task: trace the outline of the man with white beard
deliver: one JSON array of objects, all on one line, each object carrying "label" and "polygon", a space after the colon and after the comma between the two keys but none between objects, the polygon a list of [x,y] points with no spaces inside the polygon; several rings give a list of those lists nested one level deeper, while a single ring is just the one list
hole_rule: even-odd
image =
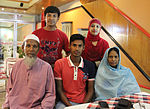
[{"label": "man with white beard", "polygon": [[52,69],[50,65],[46,62],[37,57],[37,54],[39,50],[40,42],[38,37],[33,34],[30,34],[24,39],[22,48],[25,54],[25,58],[18,61],[14,64],[12,71],[9,78],[6,93],[6,99],[4,104],[3,105],[3,109],[49,109],[53,109],[55,102],[56,95],[55,94],[55,83]]}]

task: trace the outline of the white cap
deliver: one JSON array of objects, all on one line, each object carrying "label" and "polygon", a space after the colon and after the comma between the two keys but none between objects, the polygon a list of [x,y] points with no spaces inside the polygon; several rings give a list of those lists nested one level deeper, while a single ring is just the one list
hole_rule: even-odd
[{"label": "white cap", "polygon": [[23,41],[24,42],[28,40],[28,39],[32,39],[38,42],[39,43],[40,43],[39,39],[36,35],[32,34],[28,34],[30,35],[27,35]]}]

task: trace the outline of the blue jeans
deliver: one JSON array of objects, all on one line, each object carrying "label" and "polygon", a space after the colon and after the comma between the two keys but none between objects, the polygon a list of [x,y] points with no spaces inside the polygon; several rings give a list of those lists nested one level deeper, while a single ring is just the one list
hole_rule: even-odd
[{"label": "blue jeans", "polygon": [[[60,101],[56,104],[56,109],[63,109],[67,106],[65,104]],[[80,103],[76,103],[69,101],[72,105],[78,105]]]}]

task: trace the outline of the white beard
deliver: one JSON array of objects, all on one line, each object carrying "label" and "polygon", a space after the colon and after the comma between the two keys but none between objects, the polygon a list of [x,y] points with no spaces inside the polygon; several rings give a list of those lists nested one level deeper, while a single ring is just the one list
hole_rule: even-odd
[{"label": "white beard", "polygon": [[27,64],[27,69],[29,69],[34,65],[37,58],[38,57],[33,57],[31,58],[27,56],[25,56],[24,62],[26,66]]}]

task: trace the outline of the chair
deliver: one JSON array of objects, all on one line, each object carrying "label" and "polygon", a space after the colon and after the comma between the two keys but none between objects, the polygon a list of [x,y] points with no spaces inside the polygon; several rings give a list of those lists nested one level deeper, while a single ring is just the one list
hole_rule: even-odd
[{"label": "chair", "polygon": [[11,73],[13,66],[16,62],[18,59],[19,58],[15,58],[9,57],[11,58],[7,58],[5,62],[5,70],[7,77],[8,75],[8,78]]}]

